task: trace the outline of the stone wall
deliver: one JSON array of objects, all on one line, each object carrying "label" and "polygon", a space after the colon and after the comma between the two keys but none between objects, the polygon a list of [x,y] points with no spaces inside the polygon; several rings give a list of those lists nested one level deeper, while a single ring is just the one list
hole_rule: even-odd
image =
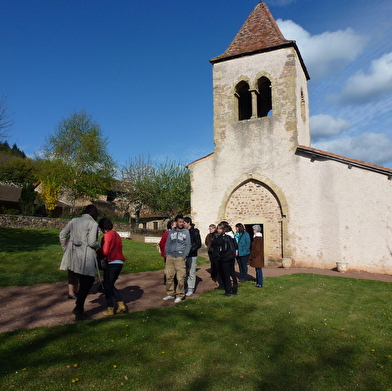
[{"label": "stone wall", "polygon": [[[68,219],[52,218],[32,216],[12,215],[0,214],[0,227],[23,228],[53,228],[62,229],[70,220]],[[114,223],[114,230],[124,232],[131,232],[131,235],[150,236],[161,236],[164,231],[162,230],[135,229],[130,227],[130,225],[125,223]]]},{"label": "stone wall", "polygon": [[0,214],[0,227],[23,228],[56,228],[60,229],[64,227],[70,220],[64,219],[51,218],[31,216],[14,215]]}]

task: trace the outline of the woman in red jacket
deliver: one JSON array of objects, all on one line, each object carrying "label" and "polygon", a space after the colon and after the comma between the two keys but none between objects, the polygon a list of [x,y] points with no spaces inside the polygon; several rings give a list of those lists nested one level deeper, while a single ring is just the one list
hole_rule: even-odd
[{"label": "woman in red jacket", "polygon": [[[108,307],[103,313],[105,316],[115,315],[115,313],[121,313],[126,311],[127,309],[119,292],[115,286],[115,283],[122,269],[125,258],[122,252],[122,240],[118,233],[113,230],[113,223],[109,218],[104,217],[99,220],[98,225],[104,235],[101,242],[101,248],[98,252],[98,256],[106,260],[106,266],[104,269],[104,292]],[[114,306],[117,302],[117,307]]]}]

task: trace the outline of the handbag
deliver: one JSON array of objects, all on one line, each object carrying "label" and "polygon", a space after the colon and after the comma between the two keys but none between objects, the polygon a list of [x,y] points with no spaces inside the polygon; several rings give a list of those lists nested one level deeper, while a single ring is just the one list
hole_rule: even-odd
[{"label": "handbag", "polygon": [[101,257],[102,256],[97,257],[98,269],[100,270],[104,270],[106,269],[108,264],[108,260],[114,251],[115,247],[115,244],[107,258]]},{"label": "handbag", "polygon": [[98,257],[97,259],[98,267],[99,270],[105,270],[107,267],[107,259],[106,259],[102,257]]}]

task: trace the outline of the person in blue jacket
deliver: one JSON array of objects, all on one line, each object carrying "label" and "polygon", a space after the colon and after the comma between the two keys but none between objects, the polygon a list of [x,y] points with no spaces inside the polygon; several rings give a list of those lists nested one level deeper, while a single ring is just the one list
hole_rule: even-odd
[{"label": "person in blue jacket", "polygon": [[244,226],[241,222],[235,225],[236,229],[235,238],[237,243],[238,249],[236,256],[237,261],[239,266],[240,274],[240,282],[244,282],[247,280],[248,268],[248,262],[250,255],[250,245],[251,247],[250,235],[246,231]]}]

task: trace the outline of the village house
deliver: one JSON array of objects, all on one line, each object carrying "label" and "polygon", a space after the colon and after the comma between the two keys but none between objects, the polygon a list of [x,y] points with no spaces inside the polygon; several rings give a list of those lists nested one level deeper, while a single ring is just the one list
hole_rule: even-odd
[{"label": "village house", "polygon": [[338,261],[348,262],[349,269],[381,273],[392,273],[392,170],[382,167],[311,148],[308,91],[309,75],[296,43],[284,37],[266,5],[258,3],[226,51],[221,55],[212,59],[214,116],[214,152],[189,164],[192,189],[191,201],[192,207],[191,215],[202,235],[206,235],[209,224],[226,220],[233,225],[241,221],[250,229],[253,224],[260,224],[263,229],[266,264],[282,265],[282,260],[292,261],[294,266],[333,269]]}]

